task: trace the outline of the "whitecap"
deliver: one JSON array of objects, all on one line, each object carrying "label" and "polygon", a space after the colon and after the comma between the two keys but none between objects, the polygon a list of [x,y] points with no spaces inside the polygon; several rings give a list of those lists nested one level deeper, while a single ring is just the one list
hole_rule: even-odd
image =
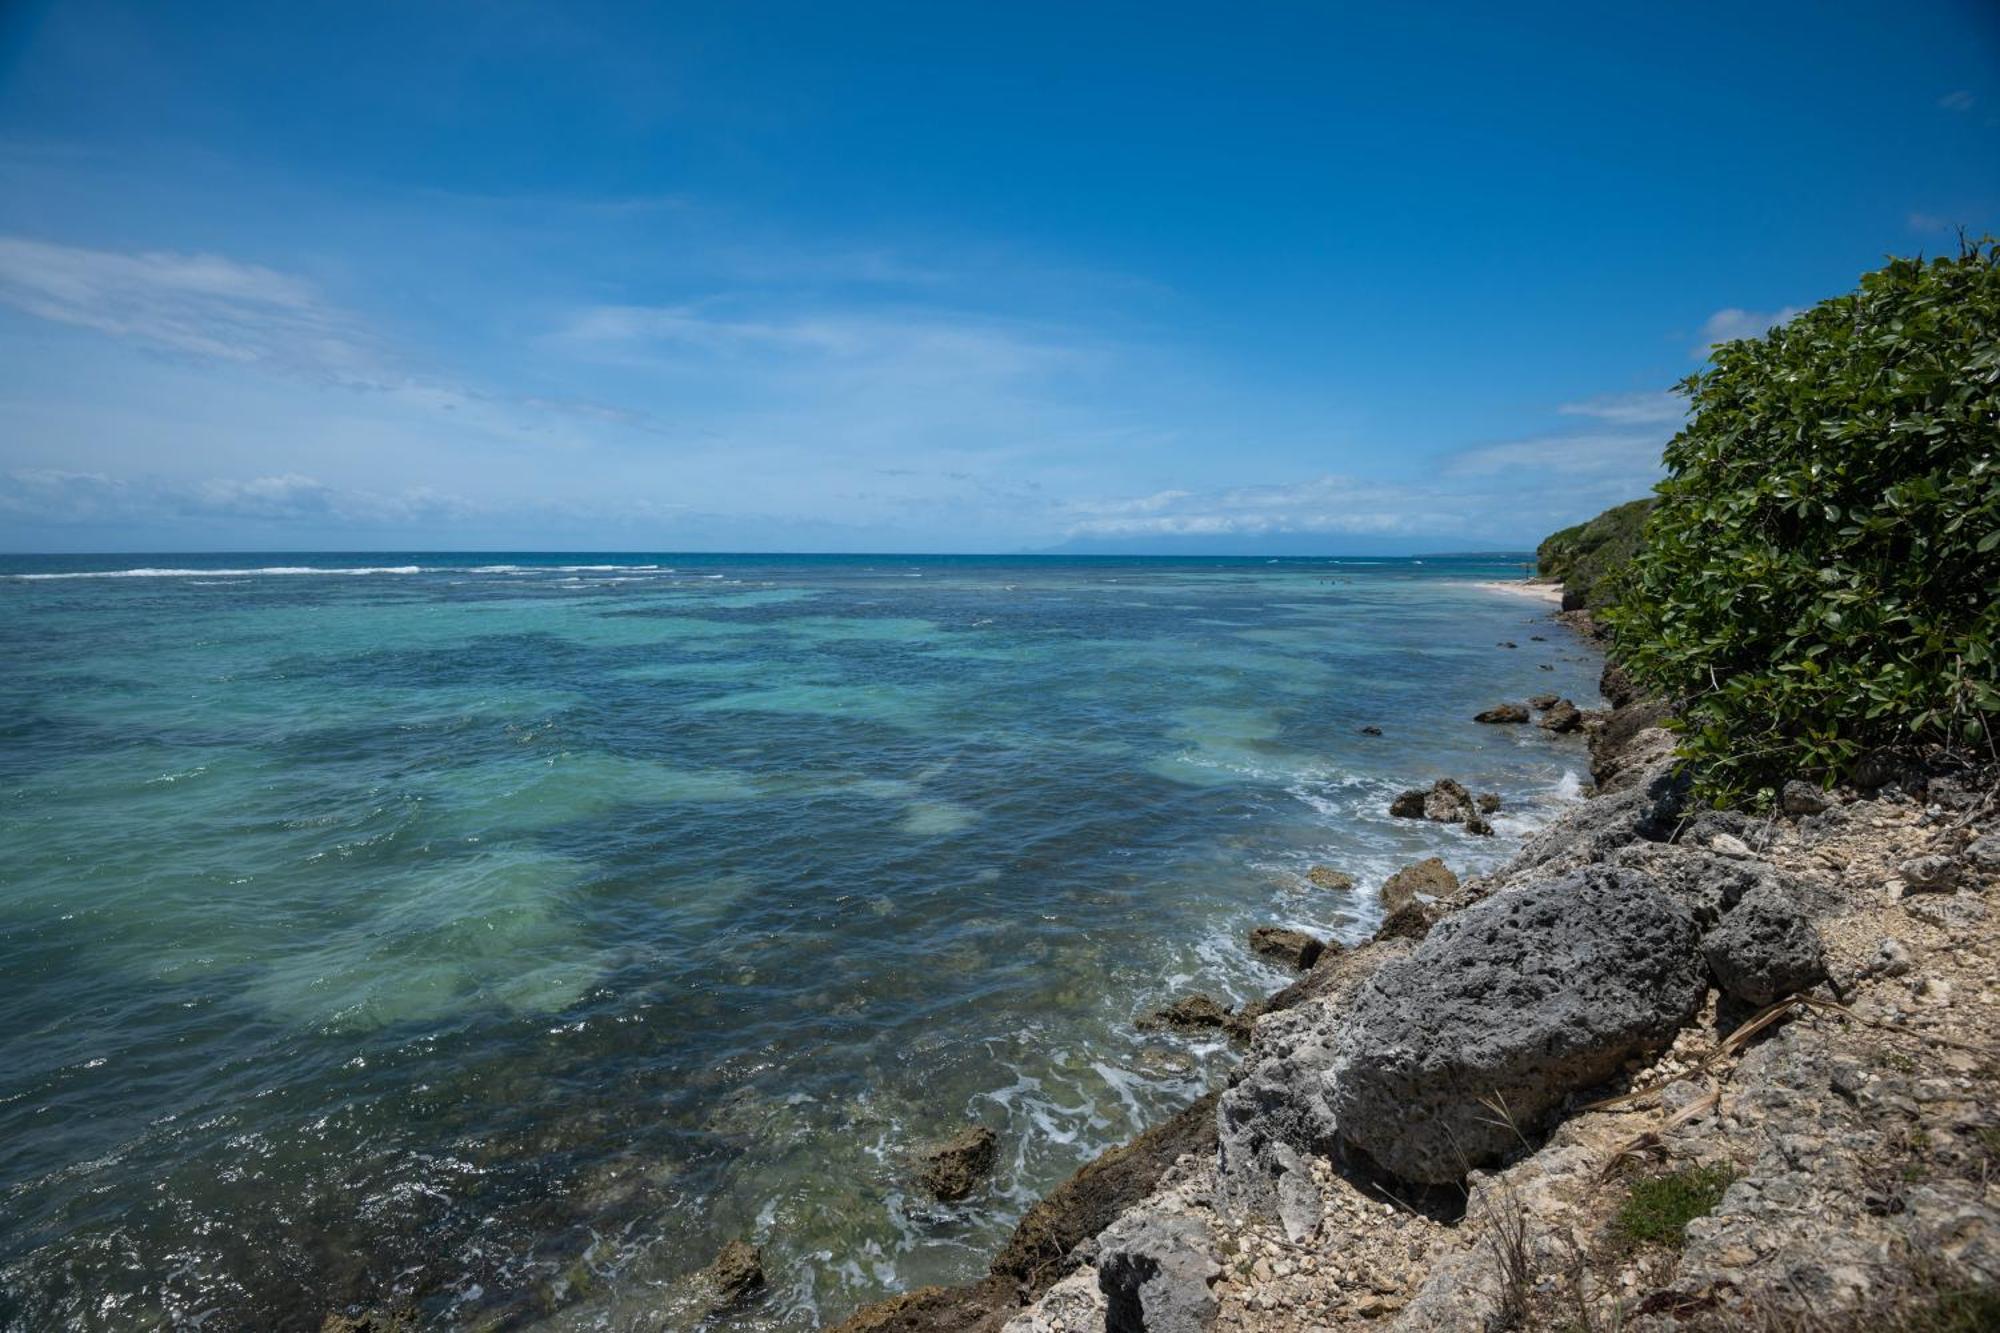
[{"label": "whitecap", "polygon": [[142,567],[120,570],[47,572],[15,574],[6,576],[25,581],[36,581],[105,578],[240,578],[258,576],[311,576],[413,575],[425,572],[422,566],[403,566],[335,567],[278,566],[232,569],[200,569],[165,567]]}]

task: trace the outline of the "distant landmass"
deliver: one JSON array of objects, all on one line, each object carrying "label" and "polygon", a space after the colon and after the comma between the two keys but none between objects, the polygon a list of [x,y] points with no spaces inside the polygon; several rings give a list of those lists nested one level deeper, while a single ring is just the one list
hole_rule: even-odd
[{"label": "distant landmass", "polygon": [[1326,533],[1283,532],[1266,534],[1162,535],[1115,538],[1082,537],[1030,552],[1049,555],[1346,557],[1417,557],[1442,553],[1491,555],[1532,561],[1532,547],[1486,536],[1459,540],[1434,536],[1380,536]]}]

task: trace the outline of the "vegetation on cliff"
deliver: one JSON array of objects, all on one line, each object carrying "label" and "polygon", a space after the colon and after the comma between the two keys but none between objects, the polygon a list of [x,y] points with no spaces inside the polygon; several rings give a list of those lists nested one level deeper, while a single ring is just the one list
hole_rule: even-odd
[{"label": "vegetation on cliff", "polygon": [[1608,612],[1619,661],[1634,678],[1680,705],[1683,750],[1710,798],[1765,800],[1790,776],[1833,782],[1879,751],[1943,744],[1988,749],[2000,702],[1995,663],[2000,635],[2000,245],[1986,240],[1948,258],[1896,260],[1863,278],[1857,291],[1823,302],[1762,337],[1718,345],[1707,368],[1682,383],[1692,416],[1666,449],[1667,478]]},{"label": "vegetation on cliff", "polygon": [[1650,497],[1623,503],[1583,523],[1560,530],[1546,538],[1536,550],[1539,574],[1564,582],[1564,609],[1601,609],[1616,601],[1616,581],[1640,549],[1645,521],[1657,502]]}]

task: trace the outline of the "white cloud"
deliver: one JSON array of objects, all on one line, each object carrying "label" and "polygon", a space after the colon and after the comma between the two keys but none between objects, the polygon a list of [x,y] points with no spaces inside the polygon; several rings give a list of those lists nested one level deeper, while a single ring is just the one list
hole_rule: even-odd
[{"label": "white cloud", "polygon": [[1670,392],[1639,393],[1600,395],[1577,402],[1563,404],[1557,408],[1558,414],[1587,417],[1619,425],[1642,425],[1679,423],[1686,414],[1685,400]]},{"label": "white cloud", "polygon": [[658,431],[648,413],[582,398],[492,392],[448,377],[413,375],[398,367],[360,319],[325,300],[309,282],[292,275],[210,254],[102,251],[0,235],[0,302],[46,320],[87,329],[159,352],[257,369],[323,385],[384,395],[415,419],[436,421],[443,412],[492,436],[545,443],[575,443],[574,436],[549,430],[552,423]]},{"label": "white cloud", "polygon": [[1763,312],[1732,307],[1719,310],[1710,315],[1701,327],[1699,344],[1693,349],[1695,356],[1706,356],[1711,346],[1718,343],[1761,337],[1775,327],[1788,322],[1804,311],[1802,307],[1786,306],[1773,311]]},{"label": "white cloud", "polygon": [[1432,517],[1412,507],[1417,494],[1408,487],[1359,481],[1339,475],[1326,475],[1301,482],[1241,487],[1210,493],[1170,491],[1140,498],[1074,503],[1068,535],[1093,537],[1263,535],[1283,532],[1373,534],[1419,532]]},{"label": "white cloud", "polygon": [[1665,435],[1648,432],[1621,434],[1561,435],[1527,439],[1474,448],[1453,456],[1444,469],[1446,475],[1460,477],[1488,477],[1534,470],[1564,476],[1643,475],[1657,473]]},{"label": "white cloud", "polygon": [[1937,104],[1940,108],[1962,113],[1969,112],[1976,105],[1976,99],[1970,92],[1963,90],[1956,90],[1940,98]]},{"label": "white cloud", "polygon": [[1383,482],[1331,474],[1300,481],[1203,492],[1166,490],[1145,496],[1074,503],[1067,507],[1069,538],[1096,540],[1241,537],[1249,540],[1286,534],[1420,538],[1445,542],[1529,541],[1614,503],[1644,495],[1660,479],[1664,429],[1551,436],[1504,442],[1462,451],[1436,461],[1423,481]]},{"label": "white cloud", "polygon": [[0,511],[39,525],[64,525],[223,519],[284,523],[318,520],[362,527],[390,527],[466,516],[476,508],[464,499],[422,488],[386,493],[332,486],[309,476],[290,474],[241,478],[211,478],[188,481],[153,478],[134,480],[59,469],[19,469],[0,475]]},{"label": "white cloud", "polygon": [[214,255],[161,252],[123,253],[52,244],[19,237],[0,237],[0,301],[43,319],[89,329],[170,352],[224,362],[261,365],[343,383],[375,384],[378,378],[355,321],[320,299],[310,285],[286,274]]},{"label": "white cloud", "polygon": [[872,367],[893,369],[899,374],[989,380],[1058,369],[1082,361],[1085,351],[1069,334],[1050,328],[944,311],[920,310],[861,311],[837,307],[794,310],[778,306],[751,307],[742,302],[716,301],[672,306],[599,306],[580,312],[558,333],[556,340],[574,350],[617,358],[650,357],[684,361],[697,357],[729,362],[780,362],[803,368],[819,366],[847,377]]}]

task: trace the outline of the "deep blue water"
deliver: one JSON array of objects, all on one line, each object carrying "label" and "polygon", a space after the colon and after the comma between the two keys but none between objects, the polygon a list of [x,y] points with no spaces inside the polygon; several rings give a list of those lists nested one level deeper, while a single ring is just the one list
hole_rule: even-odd
[{"label": "deep blue water", "polygon": [[[1136,1030],[1134,1017],[1191,988],[1238,1000],[1283,982],[1243,947],[1249,925],[1286,922],[1352,940],[1372,929],[1375,886],[1400,863],[1437,852],[1463,872],[1491,864],[1574,791],[1581,747],[1531,727],[1476,727],[1474,710],[1546,689],[1593,701],[1596,662],[1535,602],[1470,586],[1520,569],[1501,561],[489,555],[0,557],[0,1323],[10,1328],[315,1328],[330,1309],[406,1306],[444,1327],[670,1327],[674,1283],[738,1234],[764,1243],[772,1291],[733,1328],[802,1330],[889,1290],[973,1275],[1027,1204],[1092,1154],[1188,1101],[1227,1066],[1224,1047]],[[1003,1160],[991,1191],[946,1208],[911,1193],[908,1148],[973,1120],[999,1131]],[[1387,818],[1393,791],[1447,773],[1506,798],[1498,839]],[[1359,874],[1358,894],[1307,887],[1315,862]]]}]

